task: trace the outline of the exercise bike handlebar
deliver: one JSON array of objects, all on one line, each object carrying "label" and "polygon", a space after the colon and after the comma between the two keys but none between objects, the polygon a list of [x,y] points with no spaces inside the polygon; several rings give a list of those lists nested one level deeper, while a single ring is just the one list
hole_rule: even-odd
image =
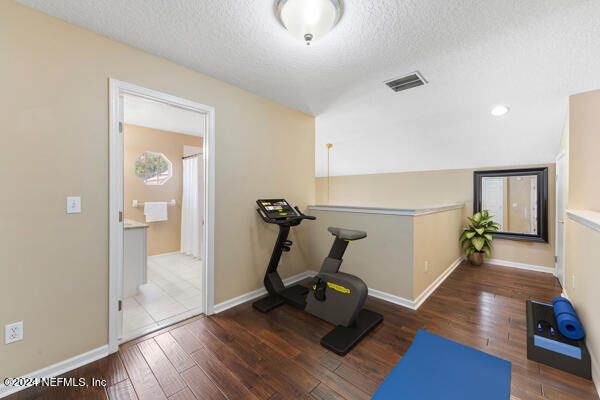
[{"label": "exercise bike handlebar", "polygon": [[303,219],[316,220],[315,216],[306,215],[299,210],[298,206],[294,206],[295,210],[297,211],[299,215],[280,219],[270,218],[263,214],[259,207],[256,210],[257,212],[265,222],[269,223],[282,225],[284,224],[288,224],[296,222],[297,223],[293,225],[298,225]]},{"label": "exercise bike handlebar", "polygon": [[315,220],[316,220],[316,217],[314,216],[306,215],[302,213],[298,206],[294,206],[295,210],[299,213],[299,215],[302,219]]}]

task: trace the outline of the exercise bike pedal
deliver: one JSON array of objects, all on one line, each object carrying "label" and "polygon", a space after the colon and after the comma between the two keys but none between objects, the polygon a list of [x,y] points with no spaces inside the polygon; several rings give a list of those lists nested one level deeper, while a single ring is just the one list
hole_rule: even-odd
[{"label": "exercise bike pedal", "polygon": [[270,295],[258,300],[253,303],[253,307],[258,310],[262,312],[267,312],[285,303],[285,299],[283,297],[275,295]]}]

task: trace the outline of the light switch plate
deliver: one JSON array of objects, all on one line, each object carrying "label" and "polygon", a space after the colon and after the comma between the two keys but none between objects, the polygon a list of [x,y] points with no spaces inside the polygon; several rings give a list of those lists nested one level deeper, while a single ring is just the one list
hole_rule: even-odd
[{"label": "light switch plate", "polygon": [[81,197],[80,197],[71,196],[67,197],[67,203],[66,210],[67,214],[77,213],[81,213]]}]

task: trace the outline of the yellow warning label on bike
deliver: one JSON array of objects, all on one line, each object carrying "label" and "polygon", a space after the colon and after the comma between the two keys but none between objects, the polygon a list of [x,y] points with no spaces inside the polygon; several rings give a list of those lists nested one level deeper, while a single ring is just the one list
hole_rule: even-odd
[{"label": "yellow warning label on bike", "polygon": [[350,289],[348,289],[339,285],[334,284],[330,282],[327,282],[327,285],[331,288],[342,293],[350,294]]}]

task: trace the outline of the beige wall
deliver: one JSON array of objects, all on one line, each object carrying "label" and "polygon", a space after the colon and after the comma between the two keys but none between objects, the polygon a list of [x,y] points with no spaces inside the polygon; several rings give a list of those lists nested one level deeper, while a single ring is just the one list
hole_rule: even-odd
[{"label": "beige wall", "polygon": [[[442,274],[446,271],[448,267],[462,255],[458,240],[463,224],[463,209],[457,209],[419,216],[414,217],[414,238],[413,249],[414,259],[413,264],[414,268],[413,277],[413,298],[415,299]],[[428,265],[427,272],[425,268],[425,261]]]},{"label": "beige wall", "polygon": [[[328,204],[398,208],[420,208],[443,205],[453,203],[467,203],[468,209],[472,209],[473,189],[473,169],[460,169],[455,170],[421,171],[417,172],[374,174],[330,177],[330,200]],[[316,178],[316,204],[327,204],[327,178]]]},{"label": "beige wall", "polygon": [[600,147],[600,90],[571,96],[569,104],[570,113],[569,122],[569,149],[570,153],[569,162],[569,209],[584,209],[600,211],[600,167],[598,163],[598,151]]},{"label": "beige wall", "polygon": [[[202,147],[204,138],[127,124],[124,129],[124,214],[126,218],[145,223],[144,207],[133,208],[132,203],[134,199],[140,202],[151,201],[169,201],[174,198],[177,202],[175,207],[168,206],[168,221],[153,222],[149,223],[148,234],[148,255],[154,255],[180,251],[181,223],[181,210],[183,185],[182,172],[182,161],[184,145]],[[146,151],[162,153],[172,162],[172,177],[162,185],[145,185],[143,181],[135,175],[134,161]]]},{"label": "beige wall", "polygon": [[[309,269],[318,271],[335,238],[326,230],[330,226],[367,231],[367,238],[349,243],[340,271],[353,274],[364,280],[370,288],[410,300],[414,300],[454,262],[461,256],[460,247],[457,240],[462,224],[463,209],[456,209],[420,216],[407,216],[329,211],[310,210],[309,213],[317,217],[317,221],[308,221],[304,223],[308,229],[303,232],[308,236],[313,253]],[[428,261],[428,272],[423,266]]]},{"label": "beige wall", "polygon": [[531,185],[537,183],[537,177],[513,177],[508,178],[508,199],[505,203],[506,214],[508,214],[508,231],[519,233],[533,233],[531,223],[530,215],[532,203],[531,198]]},{"label": "beige wall", "polygon": [[[598,305],[600,305],[600,292],[597,287],[600,282],[600,233],[578,222],[568,219],[566,223],[566,249],[565,290],[573,304],[579,317],[583,323],[586,335],[586,343],[593,358],[594,379],[597,385],[600,381],[600,316],[598,312]],[[574,275],[575,277],[575,287],[570,286]]]},{"label": "beige wall", "polygon": [[328,254],[335,237],[326,230],[329,226],[367,231],[368,236],[363,239],[351,242],[348,246],[340,271],[356,275],[365,281],[368,287],[408,299],[413,299],[413,217],[405,216],[310,210],[307,212],[317,217],[316,221],[306,221],[302,224],[307,228],[305,232],[309,241],[312,256],[310,264],[307,268],[318,271],[323,261]]},{"label": "beige wall", "polygon": [[[455,203],[466,203],[464,216],[472,214],[473,204],[473,169],[462,169],[458,170],[446,170],[364,175],[330,177],[330,200],[329,204],[399,208],[420,208]],[[494,241],[494,247],[492,258],[514,262],[554,268],[555,246],[555,164],[548,164],[548,180],[549,186],[548,195],[549,243],[533,243],[499,239]],[[316,178],[316,204],[327,204],[327,178]],[[516,166],[512,168],[534,167],[530,166]],[[487,168],[491,169],[504,169],[502,168]]]},{"label": "beige wall", "polygon": [[[598,286],[600,279],[600,232],[571,219],[566,220],[566,240],[565,291],[572,302],[584,326],[586,333],[586,342],[592,356],[592,374],[597,387],[600,382],[600,316],[598,312],[598,304],[600,304],[600,293]],[[566,144],[564,148],[568,153],[569,164],[568,197],[568,209],[600,211],[600,190],[597,185],[600,180],[600,165],[597,154],[600,144],[600,90],[576,95],[570,97],[568,127],[564,134]],[[575,288],[571,285],[575,277]]]},{"label": "beige wall", "polygon": [[[110,77],[213,106],[216,110],[215,301],[220,302],[261,287],[263,274],[272,248],[275,232],[256,215],[254,202],[258,197],[283,196],[303,207],[314,200],[314,118],[235,87],[10,1],[0,1],[0,75],[4,77],[0,99],[0,118],[3,122],[3,138],[0,155],[5,164],[20,167],[0,169],[0,178],[3,183],[0,240],[1,246],[0,325],[24,320],[24,340],[10,345],[0,344],[0,376],[13,377],[39,369],[106,344],[108,327],[108,83]],[[293,252],[281,274],[285,277],[306,269],[302,252]],[[65,215],[65,197],[71,195],[82,195],[82,214]],[[269,144],[269,152],[264,151],[265,142]]]}]

